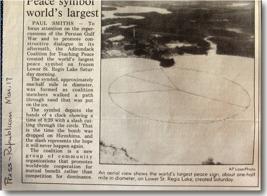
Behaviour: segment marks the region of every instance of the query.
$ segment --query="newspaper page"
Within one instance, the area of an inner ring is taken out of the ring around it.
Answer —
[[[163,1],[127,1],[71,0],[5,0],[3,4],[3,42],[2,49],[3,61],[2,94],[2,161],[3,165],[2,184],[4,190],[162,190],[211,190],[232,191],[242,190],[257,191],[261,190],[261,124],[260,116],[261,109],[261,64],[260,59],[261,21],[261,1]]]

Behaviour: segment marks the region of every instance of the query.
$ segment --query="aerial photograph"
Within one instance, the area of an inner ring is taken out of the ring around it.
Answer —
[[[99,160],[100,164],[133,165],[215,165],[252,164],[254,159],[255,125],[255,67],[254,63],[255,53],[254,1],[161,1],[102,1],[101,68],[100,155]]]

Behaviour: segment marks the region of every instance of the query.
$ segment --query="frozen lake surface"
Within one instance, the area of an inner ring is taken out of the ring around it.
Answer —
[[[237,33],[243,33],[243,31],[241,29],[237,28],[226,28],[226,30]]]
[[[245,7],[251,5],[249,3],[243,2],[237,2],[233,3],[229,6],[234,7]]]
[[[129,25],[127,26],[120,26],[120,28],[125,29],[133,28],[137,26],[135,25]]]
[[[116,7],[116,10],[104,11],[102,11],[103,16],[102,19],[107,19],[124,18],[140,19],[144,19],[144,17],[135,15],[134,14],[148,13],[155,12],[161,14],[170,14],[171,12],[166,9],[161,8],[151,7],[129,6],[125,6],[123,7]],[[127,14],[127,16],[118,16],[115,14]]]
[[[213,43],[215,42],[210,41],[210,38],[212,38],[212,36],[209,36],[204,39],[204,40],[210,44],[210,49],[208,50],[208,54],[209,56],[216,55],[217,57],[217,44]]]
[[[111,27],[119,26],[123,25],[120,23],[115,23],[113,24],[102,26],[102,33],[105,33],[106,30]]]
[[[171,42],[167,44],[166,45],[166,46],[172,49],[176,48],[177,47],[189,47],[194,45],[191,44],[186,42],[174,41],[175,42]]]
[[[121,35],[117,35],[119,36],[115,36],[108,39],[109,41],[114,42],[120,41],[124,39],[125,37]]]
[[[246,164],[251,163],[252,158],[254,133],[253,84],[254,63],[253,59],[240,57],[213,54],[209,55],[188,55],[175,57],[176,65],[170,68],[161,68],[158,61],[140,58],[115,58],[102,60],[102,85],[101,140],[107,144],[126,149],[129,155],[135,159],[138,164],[200,164],[209,157],[224,164]],[[123,160],[116,159],[116,163],[123,164]]]

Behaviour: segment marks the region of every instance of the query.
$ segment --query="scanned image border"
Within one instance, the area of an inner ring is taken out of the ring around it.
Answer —
[[[226,188],[237,187],[235,188],[242,187],[252,188],[255,187],[259,187],[260,177],[257,178],[257,186],[229,186],[195,185],[145,185],[117,184],[113,184],[103,183],[99,184],[77,183],[62,183],[52,182],[48,183],[34,182],[28,182],[24,181],[23,176],[24,167],[23,160],[24,155],[23,148],[24,142],[23,131],[23,124],[24,120],[22,114],[21,117],[21,168],[21,184],[32,184],[49,185],[47,184],[56,185],[81,185],[104,186],[115,186],[128,187],[126,186],[133,187],[204,187],[215,187],[213,188],[222,187]],[[256,99],[255,101],[256,95],[255,90],[256,82],[255,73],[256,75],[255,63],[255,59],[258,55],[255,47],[254,52],[255,52],[254,63],[254,102],[254,131],[253,148],[253,152],[252,163],[248,164],[233,164],[213,165],[216,166],[231,166],[231,165],[235,166],[254,165],[255,155],[255,151],[256,129]],[[187,167],[194,166],[206,166],[202,164],[116,164],[100,163],[100,151],[99,149],[99,165],[135,165],[140,166],[144,165],[159,166],[189,166]],[[23,4],[23,22],[22,45],[22,70],[24,69],[24,37],[25,29],[24,31],[25,25],[25,1]],[[258,129],[258,166],[258,170],[257,175],[260,176],[260,146],[261,142],[260,137],[260,130],[261,124],[259,124]],[[100,123],[99,132],[99,142],[101,138],[101,72],[101,63],[100,65],[100,111],[99,120],[100,118],[99,125]],[[261,67],[259,66],[258,80],[259,84],[258,88],[259,92],[258,101],[260,104],[261,80]],[[24,76],[23,70],[22,72],[22,96],[24,93]],[[23,96],[22,98],[22,103],[21,110],[23,115],[24,109]],[[261,109],[258,103],[258,116],[260,117]],[[0,4],[2,11],[4,6],[4,1]],[[256,36],[254,40],[256,46]],[[255,34],[257,32],[254,26]],[[1,58],[2,56],[2,49],[1,51]],[[100,49],[101,52],[101,46]],[[2,62],[2,57],[1,60]],[[1,69],[2,71],[2,66]]]
[[[1,86],[0,90],[2,96],[2,84],[3,67],[3,1],[1,1],[0,4],[0,28],[1,34],[0,32],[1,39],[0,37],[1,41],[1,45],[0,56],[1,65],[0,72],[1,82]],[[1,153],[0,157],[1,163],[0,167],[1,165],[0,176],[2,180],[2,172],[3,174],[2,167],[2,141],[3,135],[1,130],[0,136],[1,142],[0,153]],[[1,109],[0,117],[1,116],[0,126],[2,127],[2,108],[3,104],[2,101],[2,97],[1,95],[0,99],[1,103],[0,107]],[[1,182],[0,189],[2,189],[2,184]]]

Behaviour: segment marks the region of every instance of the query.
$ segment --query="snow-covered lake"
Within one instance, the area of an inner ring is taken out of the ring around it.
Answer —
[[[109,41],[113,42],[117,42],[123,40],[125,37],[122,35],[117,35],[119,36],[115,36],[108,39]]]
[[[208,55],[188,55],[175,57],[176,65],[170,68],[161,68],[158,61],[140,58],[115,58],[102,60],[102,109],[101,140],[107,144],[126,149],[129,155],[137,160],[141,164],[199,164],[211,156],[216,161],[227,164],[251,163],[254,133],[253,120],[253,70],[254,62],[252,58],[239,57],[223,55]],[[123,160],[117,162],[123,164]]]
[[[127,29],[136,27],[136,25],[130,25],[126,26],[120,26],[121,29]]]
[[[113,24],[102,26],[102,33],[105,33],[106,30],[111,27],[117,26],[121,26],[123,24],[119,23],[115,23]]]
[[[154,12],[161,14],[170,14],[171,12],[166,9],[153,7],[149,7],[131,6],[125,6],[123,7],[116,7],[116,10],[104,11],[102,11],[103,16],[102,19],[106,19],[123,18],[141,19],[145,19],[144,18],[143,16],[138,16],[133,14],[149,13]],[[126,16],[116,16],[116,14],[130,14]]]
[[[233,7],[245,7],[251,5],[249,3],[243,2],[234,2],[236,3],[232,3],[232,4],[228,6]]]
[[[168,46],[166,47],[173,49],[177,47],[189,47],[194,45],[191,44],[186,42],[174,41],[172,42],[171,42],[165,45]]]
[[[243,33],[243,31],[241,29],[237,28],[226,28],[227,31],[229,31],[237,33]]]
[[[210,45],[210,49],[208,50],[208,54],[209,56],[214,55],[218,54],[217,53],[217,44],[213,43],[215,42],[210,41],[210,37],[211,38],[213,37],[209,36],[204,39],[204,40],[208,42]]]

